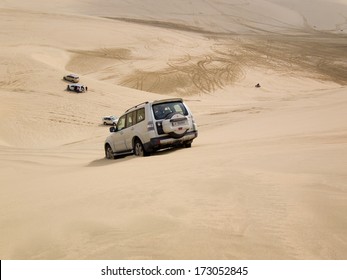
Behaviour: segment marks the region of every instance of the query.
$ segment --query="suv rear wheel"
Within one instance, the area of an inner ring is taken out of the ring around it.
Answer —
[[[138,139],[137,138],[134,142],[134,146],[133,151],[134,149],[134,155],[137,156],[144,157],[142,156],[147,156],[148,154],[148,152],[146,152],[141,141]]]
[[[192,142],[188,141],[189,142],[184,142],[183,145],[184,148],[191,148],[192,144]]]

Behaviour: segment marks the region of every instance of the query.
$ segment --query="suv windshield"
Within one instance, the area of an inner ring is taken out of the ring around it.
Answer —
[[[187,115],[188,115],[187,109],[185,107],[182,102],[170,102],[166,103],[162,103],[153,105],[152,107],[154,114],[155,119],[164,119],[169,115],[172,113],[179,113],[186,116]]]

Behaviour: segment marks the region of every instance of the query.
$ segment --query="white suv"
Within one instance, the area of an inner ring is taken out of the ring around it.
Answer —
[[[117,120],[118,120],[116,116],[104,116],[102,119],[103,124],[106,125],[111,125],[115,126],[117,124]]]
[[[197,127],[190,110],[181,98],[175,98],[142,103],[129,109],[118,119],[117,126],[110,128],[111,135],[108,136],[104,145],[106,159],[112,159],[119,155],[133,153],[137,156],[145,156],[163,148],[178,146],[191,147],[192,142],[198,135]]]
[[[71,74],[64,76],[63,79],[70,82],[77,83],[79,82],[79,76],[75,74]]]

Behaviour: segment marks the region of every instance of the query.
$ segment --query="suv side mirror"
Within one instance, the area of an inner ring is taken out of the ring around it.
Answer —
[[[110,127],[109,131],[112,133],[116,132],[117,131],[117,127],[111,126],[113,127]]]

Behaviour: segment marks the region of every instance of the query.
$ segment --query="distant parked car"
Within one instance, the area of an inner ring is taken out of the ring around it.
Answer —
[[[77,93],[81,93],[86,91],[87,89],[87,87],[81,84],[75,83],[74,84],[70,84],[67,86],[67,90],[69,91],[73,91]]]
[[[104,125],[113,125],[115,126],[117,124],[118,118],[115,116],[106,116],[102,118],[102,121]]]
[[[63,79],[70,82],[77,83],[79,82],[79,76],[75,74],[71,74],[64,76]]]

